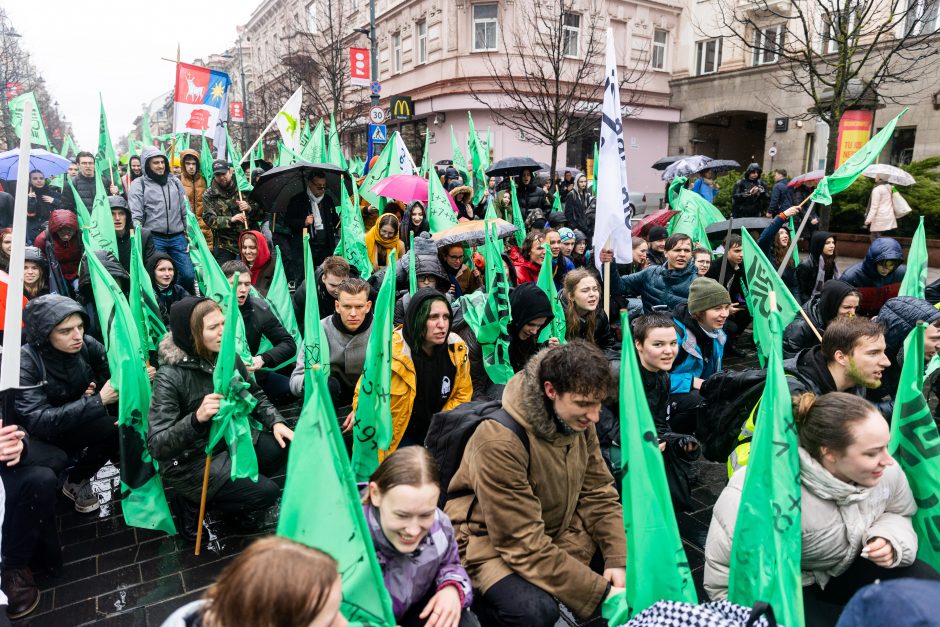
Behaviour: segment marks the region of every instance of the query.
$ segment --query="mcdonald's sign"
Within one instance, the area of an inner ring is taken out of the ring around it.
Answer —
[[[409,96],[391,96],[390,101],[391,118],[394,120],[402,120],[407,121],[413,119],[413,109],[412,98]]]

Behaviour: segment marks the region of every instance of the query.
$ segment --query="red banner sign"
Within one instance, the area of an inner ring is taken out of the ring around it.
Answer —
[[[845,111],[840,121],[838,133],[836,164],[837,168],[866,144],[871,137],[871,130],[873,115],[872,110],[851,110]]]
[[[235,122],[245,122],[244,114],[243,103],[239,101],[230,101],[230,113],[229,117],[230,121]]]
[[[350,48],[350,69],[351,77],[350,84],[357,86],[362,86],[369,87],[371,79],[371,71],[370,50],[363,48]]]

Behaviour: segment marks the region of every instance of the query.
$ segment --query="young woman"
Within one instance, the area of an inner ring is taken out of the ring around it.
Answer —
[[[587,264],[586,256],[588,244],[587,237],[583,232],[578,229],[574,229],[575,241],[573,249],[570,257],[576,268],[583,267]]]
[[[566,277],[564,283],[564,298],[562,302],[565,308],[566,326],[566,340],[583,339],[592,342],[603,350],[617,351],[616,338],[611,330],[608,318],[600,304],[600,291],[597,279],[589,270],[582,268],[571,271]]]
[[[819,397],[807,393],[797,399],[794,410],[799,438],[802,546],[801,561],[806,625],[835,625],[842,608],[858,589],[874,581],[904,577],[940,580],[936,570],[917,559],[918,540],[910,519],[918,511],[907,479],[888,452],[890,436],[888,424],[874,406],[860,397],[846,393],[832,392]],[[710,597],[716,599],[727,597],[731,544],[747,468],[735,473],[716,503],[706,543],[704,586]]]
[[[465,185],[456,187],[449,192],[457,208],[457,216],[459,222],[469,221],[474,219],[474,211],[471,203],[473,195],[473,189]]]
[[[806,302],[802,307],[819,333],[823,334],[828,325],[836,318],[855,316],[862,297],[856,288],[840,280],[830,280],[824,284],[821,291]],[[798,315],[784,331],[783,340],[783,355],[785,359],[795,357],[800,351],[817,345],[821,342],[802,316]]]
[[[41,250],[33,246],[27,246],[25,249],[24,260],[23,283],[24,296],[29,300],[45,294],[49,294],[47,273],[48,271],[48,264]]]
[[[892,186],[887,180],[883,180],[879,175],[874,178],[874,186],[870,195],[869,206],[864,223],[870,230],[870,236],[872,241],[884,236],[888,232],[897,228],[897,220],[895,215],[892,191]]]
[[[400,240],[406,248],[410,247],[410,235],[413,234],[417,238],[421,233],[429,231],[429,227],[424,206],[418,202],[414,202],[406,212],[400,227]]]
[[[386,266],[388,262],[388,257],[392,250],[396,251],[397,259],[401,259],[405,252],[405,247],[399,236],[399,220],[392,214],[383,214],[372,228],[365,234],[365,242],[369,258],[375,271]]]
[[[706,249],[698,247],[693,250],[693,259],[699,276],[705,276],[708,272],[711,266],[712,258],[711,253]]]
[[[176,283],[176,266],[169,255],[159,251],[148,260],[147,266],[164,324],[169,324],[171,307],[177,302],[190,295],[184,288]]]
[[[461,564],[453,529],[447,515],[437,507],[440,485],[437,465],[426,448],[418,446],[407,446],[397,450],[384,460],[371,477],[363,499],[363,509],[384,577],[385,585],[392,599],[395,618],[401,627],[478,627],[479,623],[469,609],[472,599],[472,588],[469,576]]]
[[[648,254],[649,244],[643,237],[634,236],[632,239],[632,253],[633,259],[631,272],[637,272],[646,268],[649,264]]]
[[[30,245],[42,230],[43,225],[49,218],[53,210],[61,208],[62,204],[60,192],[55,188],[51,187],[41,170],[32,170],[30,174],[30,181],[27,205],[27,229],[26,240]],[[66,192],[71,194],[71,188]]]
[[[160,368],[153,382],[147,449],[160,464],[160,472],[166,485],[171,486],[179,497],[176,502],[181,534],[188,538],[195,538],[210,422],[219,411],[223,396],[214,392],[213,375],[220,349],[225,319],[218,304],[208,298],[188,297],[174,304],[170,312],[170,331],[159,345]],[[281,489],[268,477],[286,462],[288,442],[294,437],[292,431],[238,358],[235,365],[243,380],[249,383],[248,392],[258,401],[250,416],[264,427],[262,432],[251,430],[259,473],[256,482],[247,478],[231,479],[231,457],[223,438],[213,451],[208,486],[208,506],[226,513],[240,513],[267,509],[277,501]]]
[[[554,229],[545,230],[545,241],[549,243],[552,256],[552,276],[554,285],[556,290],[560,290],[564,284],[564,279],[568,272],[574,269],[574,264],[566,257],[562,254],[562,244],[560,232]]]
[[[13,239],[12,228],[6,228],[0,229],[0,271],[8,272]]]
[[[267,241],[261,232],[253,230],[249,230],[241,233],[239,237],[239,249],[242,262],[249,268],[251,276],[251,283],[262,296],[266,296],[274,276],[275,261],[270,252]]]
[[[799,299],[799,289],[792,254],[788,255],[791,240],[789,228],[789,219],[800,214],[800,208],[795,206],[789,208],[777,215],[761,234],[757,241],[758,245],[776,269],[786,260],[785,269],[782,277],[784,283],[795,297]]]
[[[515,372],[521,372],[530,359],[543,347],[538,341],[539,334],[554,318],[551,305],[547,296],[535,283],[527,283],[519,286],[510,293],[510,305],[512,316],[508,329],[510,335],[509,354],[510,364]],[[547,346],[558,346],[558,338],[549,338]]]
[[[348,622],[341,612],[342,589],[336,561],[327,554],[280,536],[270,536],[255,541],[222,570],[219,576],[206,592],[205,597],[181,607],[164,622],[162,627],[232,627],[240,625],[260,625],[284,627],[346,627]]]
[[[808,257],[798,265],[795,271],[801,300],[806,301],[818,294],[825,282],[834,279],[839,279],[841,275],[837,267],[836,242],[834,234],[824,231],[818,231],[811,236]]]
[[[526,236],[521,247],[521,260],[515,261],[517,280],[517,285],[521,285],[525,283],[537,281],[541,266],[545,259],[545,251],[543,245],[545,240],[542,232],[537,230],[529,232]]]

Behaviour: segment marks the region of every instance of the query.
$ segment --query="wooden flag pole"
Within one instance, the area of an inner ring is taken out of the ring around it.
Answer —
[[[610,318],[610,266],[611,262],[604,262],[603,267],[604,297],[604,306],[605,314]],[[602,250],[610,249],[612,236],[609,236]]]
[[[207,492],[210,470],[211,454],[207,454],[201,493],[195,549],[195,555],[199,557],[201,549],[201,542],[207,496]]]
[[[782,275],[793,254],[793,252],[809,219],[813,212],[815,201],[813,201],[803,218],[797,231],[791,242],[783,259],[777,270],[777,274],[782,277]],[[808,196],[803,202],[805,203],[809,198]],[[802,207],[802,203],[798,206]]]

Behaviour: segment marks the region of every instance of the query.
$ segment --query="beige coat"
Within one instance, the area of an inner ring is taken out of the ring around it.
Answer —
[[[844,573],[859,555],[863,546],[873,537],[882,537],[890,542],[897,557],[892,567],[908,566],[914,561],[918,548],[918,540],[910,520],[917,508],[905,474],[896,464],[887,468],[879,484],[869,489],[841,482],[826,470],[800,447],[802,522],[802,575],[804,587],[816,583],[824,588],[830,579]],[[746,467],[734,474],[715,505],[705,547],[704,587],[711,599],[727,598],[732,540],[746,471]]]
[[[448,487],[451,492],[469,490],[473,494],[448,501],[445,510],[454,525],[461,558],[476,588],[484,592],[503,578],[514,573],[559,599],[580,617],[587,618],[601,603],[608,582],[588,566],[596,548],[600,549],[608,569],[625,567],[626,547],[622,510],[611,476],[601,456],[597,436],[593,426],[583,433],[561,434],[546,411],[537,373],[544,351],[532,358],[524,371],[515,375],[506,385],[502,407],[529,433],[530,449],[528,456],[521,440],[507,428],[492,420],[484,421],[469,439],[459,468]]]
[[[865,223],[872,232],[883,232],[892,230],[897,228],[897,221],[895,216],[892,195],[892,185],[886,184],[877,184],[871,192],[869,209],[866,218]]]

